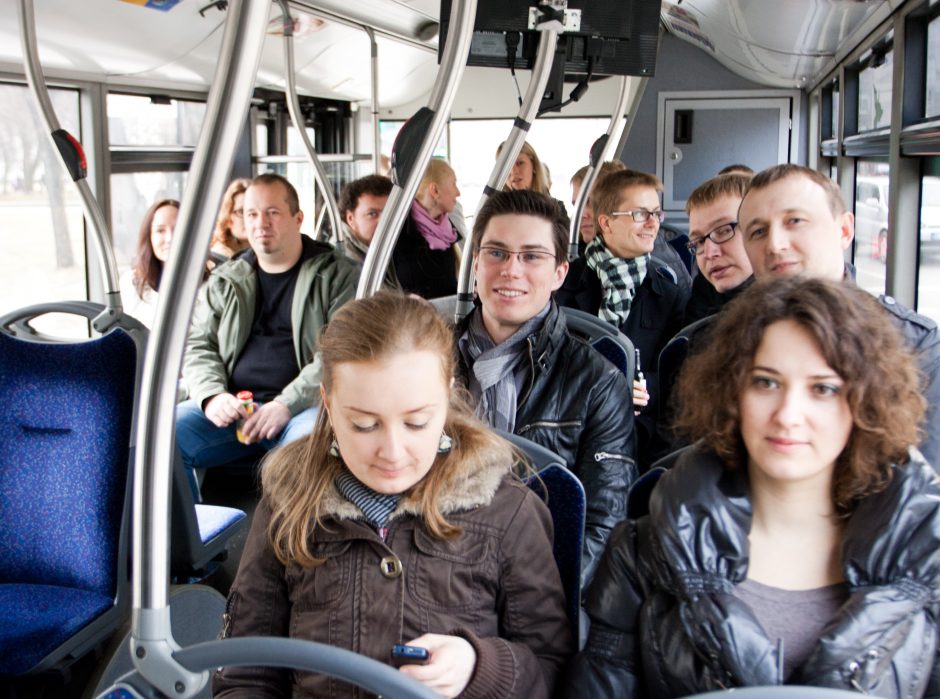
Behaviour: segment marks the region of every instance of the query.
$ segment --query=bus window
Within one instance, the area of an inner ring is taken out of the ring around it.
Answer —
[[[109,140],[112,146],[149,146],[192,147],[196,145],[207,107],[204,103],[146,96],[108,93],[107,100]]]
[[[109,138],[112,158],[111,195],[111,222],[115,253],[120,273],[133,266],[141,220],[148,207],[157,199],[170,198],[181,201],[193,149],[197,142],[206,110],[205,103],[185,100],[129,94],[109,93],[107,99]]]
[[[123,272],[133,266],[142,218],[150,205],[159,199],[169,198],[181,201],[188,172],[170,172],[152,171],[111,175],[111,221],[115,254],[119,272]]]
[[[890,126],[892,92],[893,52],[889,50],[886,54],[874,53],[868,65],[859,74],[858,125],[859,132]]]
[[[571,200],[570,179],[577,170],[588,163],[591,146],[597,138],[607,131],[609,118],[550,118],[537,120],[526,139],[535,150],[543,164],[548,167],[551,180],[551,196],[567,204]],[[497,148],[509,135],[512,125],[512,119],[483,119],[479,120],[455,120],[451,122],[451,142],[452,164],[460,180],[465,210],[469,216],[472,212],[467,207],[475,207],[493,168]]]
[[[46,133],[33,98],[26,85],[0,84],[0,118],[3,146],[0,159],[0,277],[4,280],[3,293],[0,297],[0,313],[36,303],[65,300],[83,300],[87,298],[84,225],[81,201]],[[51,98],[62,127],[80,139],[78,91],[53,89]],[[40,331],[63,337],[88,337],[87,323],[76,317],[50,315],[39,319],[34,325]]]
[[[920,256],[918,280],[918,311],[940,323],[940,176],[925,176],[922,181],[920,224]],[[937,157],[932,160],[940,161]]]
[[[857,163],[857,174],[855,192],[855,222],[854,263],[856,267],[856,277],[858,285],[874,294],[881,294],[885,292],[886,284],[886,266],[888,239],[888,162],[860,159]]]
[[[940,116],[940,16],[936,16],[929,24],[927,32],[926,92],[925,117]]]

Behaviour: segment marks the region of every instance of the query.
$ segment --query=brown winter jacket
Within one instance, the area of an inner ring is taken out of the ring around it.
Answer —
[[[479,471],[455,475],[440,500],[440,507],[449,522],[461,526],[462,534],[452,541],[435,540],[421,523],[417,503],[404,496],[392,517],[385,542],[360,517],[360,512],[331,486],[325,498],[325,526],[314,531],[312,553],[328,560],[320,566],[304,568],[294,563],[286,567],[275,558],[267,534],[271,511],[265,501],[259,505],[227,605],[225,636],[279,635],[328,643],[388,662],[391,647],[427,633],[459,635],[471,643],[477,654],[477,666],[462,697],[522,697],[534,699],[551,696],[559,668],[575,650],[564,609],[564,595],[552,554],[552,523],[546,507],[529,489],[510,476],[507,464],[494,464]],[[360,697],[366,694],[340,681],[313,674],[247,667],[227,669],[215,675],[214,690],[216,697]],[[400,561],[402,574],[392,577],[383,572],[382,560],[392,555]]]

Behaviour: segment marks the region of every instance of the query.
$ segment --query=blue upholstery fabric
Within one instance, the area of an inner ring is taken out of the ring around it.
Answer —
[[[64,639],[113,605],[117,587],[119,541],[127,479],[137,353],[132,338],[118,330],[101,338],[73,344],[41,343],[0,335],[0,434],[3,440],[0,452],[0,583],[6,591],[0,602],[0,622],[5,643],[17,648],[18,663],[38,662],[55,646],[45,647],[47,639]],[[39,607],[16,600],[43,599]],[[10,668],[5,651],[1,653],[4,668]],[[31,593],[24,586],[36,586]]]
[[[592,347],[617,367],[631,382],[633,378],[629,369],[629,361],[622,346],[612,339],[608,337],[600,337],[592,342]]]
[[[582,484],[569,470],[557,465],[551,465],[538,472],[538,478],[532,476],[527,482],[528,486],[546,501],[552,516],[554,531],[553,553],[560,572],[566,595],[566,609],[574,630],[579,629],[581,565],[586,512],[586,498]]]
[[[34,584],[0,584],[0,608],[3,612],[3,622],[0,626],[0,675],[18,675],[27,671],[89,622],[111,607],[114,602],[113,598],[96,593],[76,589]]]
[[[246,517],[245,512],[234,508],[197,504],[195,506],[201,540],[204,545],[238,521]]]

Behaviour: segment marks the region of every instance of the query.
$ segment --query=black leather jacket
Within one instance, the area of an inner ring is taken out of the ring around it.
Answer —
[[[922,394],[928,403],[923,426],[923,437],[919,445],[920,450],[926,459],[936,470],[940,471],[940,333],[934,321],[899,304],[891,296],[879,296],[878,300],[889,314],[903,336],[907,346],[915,355],[922,377]]]
[[[664,698],[734,687],[780,684],[782,661],[775,644],[768,639],[748,606],[731,594],[733,587],[747,577],[748,539],[752,516],[745,469],[727,470],[713,454],[687,449],[656,486],[649,501],[649,515],[624,522],[614,533],[585,603],[592,622],[587,648],[573,662],[566,696]],[[911,463],[893,467],[893,479],[884,491],[864,499],[847,522],[842,546],[843,570],[850,596],[825,629],[808,659],[790,679],[792,683],[856,691],[900,699],[940,696],[940,664],[937,657],[940,602],[940,479],[913,449]]]
[[[582,589],[590,581],[602,555],[611,531],[626,515],[626,498],[629,487],[637,477],[631,388],[621,372],[583,341],[568,334],[564,317],[553,301],[541,330],[528,338],[528,381],[519,396],[515,422],[515,433],[547,448],[559,455],[582,482],[587,496],[586,528],[582,570]],[[461,355],[460,361],[464,384],[472,368]],[[457,329],[457,338],[462,335],[469,322],[470,315]]]

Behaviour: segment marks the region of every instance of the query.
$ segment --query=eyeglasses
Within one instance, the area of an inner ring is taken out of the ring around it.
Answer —
[[[710,240],[716,244],[722,244],[730,239],[734,236],[738,223],[736,220],[717,227],[704,236],[690,240],[686,247],[693,255],[697,256],[703,253],[705,248],[705,240]]]
[[[613,217],[630,215],[634,221],[638,223],[644,223],[649,220],[650,216],[656,218],[659,222],[663,222],[665,218],[665,212],[661,210],[651,211],[644,209],[634,209],[636,210],[610,212],[609,216]]]
[[[544,251],[532,250],[513,251],[497,247],[489,246],[480,246],[480,257],[485,264],[492,266],[499,266],[508,262],[512,256],[516,256],[520,263],[526,266],[533,267],[544,265],[556,259],[554,253]]]

